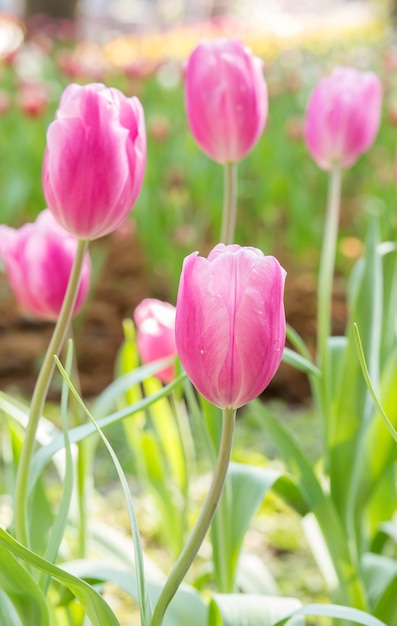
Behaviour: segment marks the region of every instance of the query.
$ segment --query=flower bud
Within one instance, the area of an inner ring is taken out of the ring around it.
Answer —
[[[176,344],[179,357],[187,374],[201,394],[215,405],[223,409],[240,407],[256,397],[266,388],[279,366],[285,345],[286,327],[283,300],[284,285],[286,273],[274,257],[265,255],[257,248],[218,244],[206,258],[200,257],[197,252],[190,255],[184,261],[179,287],[176,310]]]
[[[96,239],[117,229],[124,221],[136,201],[142,185],[146,159],[146,136],[143,110],[138,98],[127,98],[117,89],[109,89],[101,84],[90,84],[83,86],[72,84],[64,91],[56,117],[47,131],[47,143],[43,166],[43,188],[48,207],[61,225],[77,237],[83,239]]]
[[[347,168],[353,165],[362,153],[370,147],[374,140],[378,130],[381,116],[382,90],[379,78],[373,72],[364,72],[348,67],[336,67],[330,75],[320,80],[311,95],[307,108],[305,124],[305,139],[309,152],[319,167],[325,170],[330,170],[335,163],[343,168]]]
[[[168,303],[155,299],[144,299],[136,308],[134,314],[134,318],[138,333],[137,336],[137,347],[142,363],[148,363],[176,355],[175,336],[175,307]],[[164,383],[169,383],[174,377],[174,367],[171,365],[156,373],[157,377]]]
[[[17,229],[2,225],[0,227],[0,257],[3,262],[13,292],[20,305],[35,315],[43,319],[54,320],[58,317],[66,291],[73,263],[77,245],[77,240],[58,225],[49,211],[45,209],[38,217],[34,223],[28,223]],[[74,315],[81,309],[87,297],[90,285],[91,267],[89,257],[87,253],[84,263],[77,297],[74,309]]]
[[[250,50],[239,40],[231,39],[206,40],[199,44],[188,59],[185,74],[185,104],[190,130],[199,145],[208,156],[219,163],[238,162],[244,158],[254,146],[262,132],[266,123],[268,108],[268,99],[267,88],[263,73],[261,59],[253,56]]]

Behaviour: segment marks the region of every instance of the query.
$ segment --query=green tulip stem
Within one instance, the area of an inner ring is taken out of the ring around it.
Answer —
[[[84,260],[88,246],[88,241],[79,240],[71,273],[63,304],[38,376],[32,398],[29,417],[18,466],[15,491],[15,530],[17,540],[28,547],[30,543],[28,517],[28,485],[31,462],[34,451],[38,425],[44,406],[55,365],[54,356],[59,354],[65,339],[72,315],[78,291]]]
[[[166,609],[177,591],[201,546],[214,516],[224,487],[231,454],[236,413],[236,409],[224,409],[223,414],[223,422],[222,433],[217,461],[211,485],[199,517],[184,548],[165,583],[154,610],[151,626],[161,626]]]
[[[221,242],[227,245],[234,243],[234,239],[237,211],[237,163],[226,163],[224,166],[224,197],[222,221],[221,234]]]
[[[331,334],[332,304],[333,283],[339,222],[341,187],[341,168],[335,164],[330,173],[327,206],[319,273],[318,292],[317,339],[318,365],[322,375],[321,387],[322,391],[322,410],[325,417],[330,406],[329,387],[330,383],[329,370],[329,358],[327,346],[328,339]]]

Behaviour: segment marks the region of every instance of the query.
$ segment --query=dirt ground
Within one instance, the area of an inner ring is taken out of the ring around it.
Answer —
[[[83,396],[87,398],[95,396],[113,380],[115,357],[122,341],[122,320],[126,317],[131,317],[135,307],[144,297],[160,297],[160,287],[150,283],[145,268],[142,251],[138,242],[129,238],[114,234],[97,243],[97,256],[103,258],[103,265],[96,278],[91,298],[84,311],[74,322],[74,332]],[[0,273],[0,390],[16,391],[28,396],[31,394],[40,364],[52,332],[52,324],[33,319],[19,308],[8,286],[6,277]],[[315,270],[295,272],[285,264],[288,271],[285,298],[287,320],[305,340],[310,349],[314,351],[316,326],[315,322],[316,300],[315,291],[316,283]],[[301,403],[309,398],[309,389],[305,375],[283,363],[265,395],[281,397],[293,404]],[[343,332],[346,315],[343,288],[343,284],[336,281],[333,308],[333,332],[337,334]],[[53,388],[52,396],[58,391]]]

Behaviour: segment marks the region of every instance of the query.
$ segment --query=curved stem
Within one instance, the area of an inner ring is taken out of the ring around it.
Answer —
[[[234,241],[234,236],[237,211],[237,163],[228,163],[224,165],[224,197],[222,221],[221,236],[220,241],[226,245],[232,244]]]
[[[72,270],[62,307],[36,383],[32,398],[28,423],[23,443],[17,471],[15,494],[15,528],[17,541],[29,547],[28,517],[28,508],[27,504],[28,494],[28,480],[32,456],[34,451],[37,429],[44,405],[55,366],[54,355],[59,353],[63,344],[71,318],[78,291],[83,264],[88,245],[87,241],[79,240]]]
[[[215,513],[225,482],[231,454],[236,413],[236,409],[225,409],[223,413],[223,427],[217,463],[214,472],[212,483],[197,522],[179,558],[173,568],[158,599],[150,626],[161,626],[167,608],[196,556],[208,530]]]
[[[323,415],[327,416],[327,409],[330,405],[330,393],[329,358],[327,346],[328,339],[331,334],[332,304],[332,291],[335,263],[340,207],[341,183],[341,168],[336,164],[330,173],[327,208],[318,283],[317,339],[318,366],[322,373],[321,381],[321,407]]]

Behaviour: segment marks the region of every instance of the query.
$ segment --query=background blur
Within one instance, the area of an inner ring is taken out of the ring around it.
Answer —
[[[90,302],[75,323],[84,396],[96,395],[112,378],[116,353],[122,340],[122,321],[144,297],[154,296],[174,303],[183,258],[195,249],[204,254],[219,239],[223,180],[223,170],[203,155],[188,132],[183,101],[183,63],[201,37],[238,36],[262,58],[270,96],[268,125],[254,150],[240,166],[236,243],[260,247],[266,254],[275,254],[287,270],[286,301],[288,322],[300,332],[310,347],[314,348],[315,289],[328,177],[316,167],[307,153],[302,136],[306,102],[316,82],[337,63],[377,71],[384,85],[384,108],[382,126],[374,147],[344,176],[342,216],[334,296],[333,329],[336,334],[344,329],[346,276],[360,253],[369,213],[380,211],[384,238],[394,239],[397,225],[394,170],[397,130],[397,52],[393,3],[380,0],[337,0],[325,3],[308,0],[212,0],[35,0],[23,1],[0,0],[0,222],[16,227],[32,219],[45,207],[41,186],[41,168],[46,133],[65,85],[71,82],[103,82],[141,99],[145,112],[148,136],[147,170],[141,196],[123,230],[93,244],[94,280]],[[19,308],[9,290],[6,277],[0,272],[0,388],[15,387],[23,393],[30,393],[52,326],[32,318]],[[299,403],[306,399],[308,392],[304,376],[283,365],[268,393]]]

